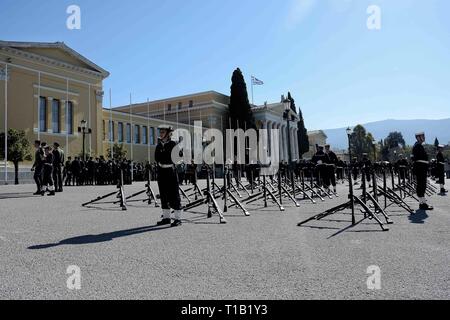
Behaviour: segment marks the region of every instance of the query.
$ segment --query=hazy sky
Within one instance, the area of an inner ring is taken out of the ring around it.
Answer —
[[[250,78],[252,74],[265,82],[265,86],[255,87],[255,103],[274,102],[289,90],[303,110],[307,127],[311,129],[335,128],[389,118],[403,119],[426,118],[450,118],[450,1],[446,0],[181,0],[102,1],[97,0],[1,0],[0,23],[0,39],[23,41],[62,41],[112,73],[104,83],[105,91],[112,89],[114,106],[128,104],[130,91],[135,102],[158,99],[202,91],[215,90],[229,95],[232,70],[239,66],[244,73],[250,94]],[[73,3],[81,7],[81,30],[66,29],[67,7]],[[381,10],[381,30],[376,31],[367,29],[367,7],[376,4]]]

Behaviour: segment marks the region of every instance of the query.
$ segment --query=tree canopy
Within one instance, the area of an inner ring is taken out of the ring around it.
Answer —
[[[233,129],[245,129],[256,128],[255,122],[249,101],[247,87],[241,70],[238,67],[233,73],[232,77],[231,92],[230,96],[229,113],[229,117],[232,122],[228,125]]]
[[[357,125],[353,130],[353,132],[350,137],[350,141],[352,156],[356,157],[361,159],[364,153],[371,155],[374,153],[374,138],[371,133],[367,133],[366,129],[361,125]]]
[[[26,136],[25,131],[21,130],[9,129],[8,132],[7,142],[8,146],[7,155],[8,161],[10,161],[14,164],[15,170],[15,184],[19,183],[18,179],[18,175],[19,163],[25,161],[31,161],[32,159],[30,148],[30,143]],[[4,143],[5,137],[5,132],[0,133],[0,158],[5,158],[5,147]]]

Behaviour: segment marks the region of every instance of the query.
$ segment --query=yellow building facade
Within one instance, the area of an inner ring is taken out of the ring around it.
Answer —
[[[163,123],[173,124],[174,127],[188,129],[192,127],[156,118],[150,118],[146,115],[130,114],[120,110],[111,111],[103,108],[103,80],[109,76],[108,72],[62,43],[37,43],[0,41],[0,132],[4,132],[8,129],[24,130],[29,141],[39,140],[51,144],[58,142],[69,157],[81,156],[83,146],[83,136],[78,130],[83,120],[93,132],[85,137],[85,154],[95,157],[108,154],[108,149],[113,143],[123,144],[127,152],[127,157],[139,162],[152,161],[158,133],[156,128]]]

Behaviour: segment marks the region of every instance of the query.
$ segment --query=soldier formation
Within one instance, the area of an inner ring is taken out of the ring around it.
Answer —
[[[35,195],[46,195],[53,196],[58,192],[63,192],[63,186],[104,185],[130,184],[134,181],[158,181],[163,212],[163,219],[158,225],[171,224],[175,227],[181,225],[181,207],[179,191],[179,185],[196,184],[199,173],[199,167],[193,162],[188,164],[181,162],[176,164],[172,162],[172,151],[178,144],[171,139],[173,128],[169,126],[164,125],[159,128],[161,133],[155,153],[155,163],[134,163],[130,160],[124,159],[107,160],[102,156],[96,158],[90,157],[85,161],[79,157],[65,159],[65,155],[57,142],[50,146],[43,142],[35,140],[35,161],[32,168],[37,189]],[[331,145],[317,146],[317,151],[310,161],[301,160],[295,161],[291,168],[284,160],[280,164],[280,177],[287,177],[291,172],[298,177],[302,174],[317,181],[318,186],[327,192],[337,194],[337,183],[344,183],[348,174],[352,175],[355,185],[358,185],[360,177],[371,186],[372,172],[389,166],[399,177],[403,181],[414,178],[417,186],[416,192],[420,202],[420,210],[433,210],[432,206],[428,205],[425,196],[425,192],[428,176],[434,178],[440,186],[441,194],[446,194],[445,183],[445,166],[446,162],[442,151],[444,146],[440,145],[437,152],[436,159],[430,162],[428,155],[423,146],[425,139],[425,134],[421,132],[416,135],[417,141],[413,149],[411,159],[407,159],[401,154],[395,163],[383,162],[372,162],[365,153],[360,161],[355,157],[348,163],[337,156],[331,149]],[[251,185],[260,177],[261,164],[255,164],[244,166],[235,164],[230,168],[236,180],[245,175]],[[176,214],[173,223],[170,218],[172,208]]]

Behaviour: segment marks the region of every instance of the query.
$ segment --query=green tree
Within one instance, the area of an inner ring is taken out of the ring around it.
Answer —
[[[249,101],[248,96],[247,87],[241,70],[238,67],[233,73],[232,77],[231,92],[230,96],[229,113],[229,118],[231,122],[228,127],[234,129],[246,129],[244,128],[250,129],[251,128],[256,129],[255,121],[253,115]]]
[[[361,125],[357,125],[354,129],[351,135],[350,139],[352,155],[361,159],[364,153],[370,154],[368,155],[373,154],[373,145],[374,139],[371,133],[367,133],[365,128]]]
[[[301,109],[296,107],[294,98],[292,97],[290,92],[288,92],[288,98],[291,102],[291,108],[297,115],[298,113],[299,120],[297,124],[298,132],[297,130],[298,140],[298,144],[299,148],[300,158],[303,158],[303,154],[309,152],[310,147],[308,133],[307,135],[307,130],[305,126],[303,115]]]
[[[21,130],[9,129],[8,132],[7,142],[8,146],[7,155],[8,160],[14,164],[15,176],[15,184],[18,185],[19,183],[18,175],[19,169],[19,163],[25,161],[25,160],[30,161],[32,160],[30,149],[30,144],[26,137],[25,131]],[[5,133],[0,133],[0,157],[5,158],[5,147],[4,143],[5,137]]]
[[[125,149],[123,144],[118,145],[120,144],[115,143],[113,146],[113,154],[114,160],[119,160],[127,157],[127,150]],[[111,147],[108,147],[107,150],[107,157],[108,159],[112,159],[111,154]]]
[[[393,149],[400,149],[398,148],[404,149],[406,144],[402,134],[403,133],[395,131],[390,133],[389,134],[384,140],[381,151],[382,156],[383,160],[387,161],[391,159]]]
[[[295,104],[295,100],[292,96],[290,92],[288,92],[288,98],[287,96],[288,100],[292,101],[291,102],[291,109],[296,115],[297,113],[297,108]]]

